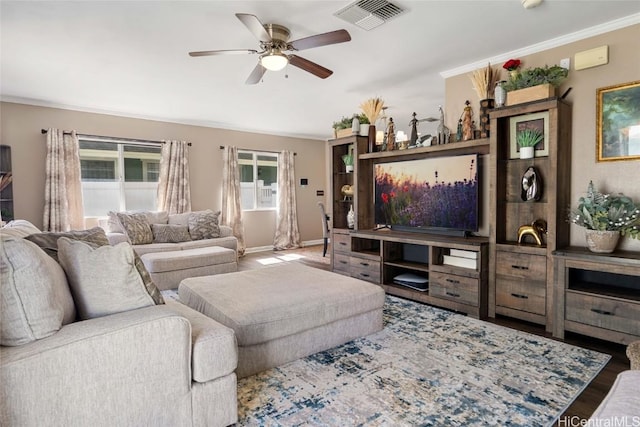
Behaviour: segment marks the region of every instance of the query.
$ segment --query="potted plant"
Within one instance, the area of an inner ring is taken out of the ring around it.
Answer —
[[[338,138],[339,137],[349,136],[353,133],[351,132],[352,124],[352,118],[346,117],[343,116],[340,120],[333,123],[334,137]]]
[[[519,103],[548,98],[554,96],[557,88],[568,76],[568,69],[555,65],[550,67],[546,65],[543,67],[527,68],[520,70],[516,69],[511,71],[509,79],[503,86],[507,92],[507,105],[513,105]]]
[[[353,168],[354,162],[354,157],[353,152],[354,148],[351,144],[348,148],[348,150],[347,154],[342,155],[342,160],[345,165],[345,171],[348,173],[353,172],[354,166]]]
[[[543,140],[544,136],[541,132],[535,129],[525,129],[518,132],[516,138],[517,143],[520,148],[520,159],[529,159],[534,157],[534,150],[536,145]]]
[[[357,115],[356,116],[360,124],[360,130],[359,135],[362,136],[368,136],[370,124],[369,120],[365,114],[361,113]]]
[[[611,253],[615,248],[621,235],[637,239],[640,235],[640,205],[636,205],[632,199],[620,193],[616,194],[605,194],[597,191],[592,181],[589,182],[586,197],[580,197],[577,208],[570,210],[569,221],[585,228],[585,233],[587,245],[592,252],[601,253]]]

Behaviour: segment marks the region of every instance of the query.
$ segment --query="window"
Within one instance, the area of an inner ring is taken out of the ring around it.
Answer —
[[[137,210],[156,210],[157,186],[158,180],[161,148],[160,144],[152,143],[142,143],[110,142],[80,138],[81,177],[85,216],[106,216],[108,211]]]
[[[278,157],[277,153],[269,153],[246,151],[238,151],[238,157],[240,173],[241,197],[241,206],[243,210],[270,209],[275,209],[277,206],[277,165]]]

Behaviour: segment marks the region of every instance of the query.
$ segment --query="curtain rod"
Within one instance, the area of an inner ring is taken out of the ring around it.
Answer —
[[[163,144],[167,141],[144,140],[125,138],[113,137],[109,137],[97,135],[82,134],[78,133],[77,134],[78,137],[89,138],[103,139],[107,139],[115,141],[129,142],[136,143],[152,143]],[[41,133],[44,134],[48,133],[48,129],[41,129]],[[68,131],[64,131],[63,134],[72,134]],[[192,147],[192,143],[188,142],[187,145]]]
[[[277,154],[277,152],[273,151],[264,150],[250,149],[240,149],[238,150],[245,151],[249,151],[266,153]],[[221,150],[225,148],[225,146],[221,145],[219,147]],[[297,156],[297,152],[293,152],[294,156]]]

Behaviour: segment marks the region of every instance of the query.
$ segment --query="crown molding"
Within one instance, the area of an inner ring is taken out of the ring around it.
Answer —
[[[535,44],[516,50],[477,61],[458,67],[440,72],[440,76],[445,79],[451,77],[476,70],[480,68],[486,67],[487,63],[495,64],[504,62],[510,58],[524,56],[540,52],[581,40],[623,28],[640,23],[640,13],[632,15],[595,26]]]

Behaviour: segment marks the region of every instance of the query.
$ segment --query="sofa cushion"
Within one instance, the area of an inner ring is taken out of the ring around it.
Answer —
[[[168,224],[168,212],[164,211],[149,211],[139,210],[137,211],[125,211],[121,213],[129,214],[138,213],[142,213],[146,216],[149,223],[152,224]],[[116,233],[124,233],[124,230],[121,225],[120,221],[117,216],[117,212],[113,211],[108,211],[108,219],[106,229],[107,232]]]
[[[148,293],[135,265],[135,257],[132,247],[127,243],[121,243],[115,246],[102,246],[95,248],[84,242],[62,237],[58,240],[60,262],[66,272],[80,318],[85,319],[93,318],[154,305],[154,301]]]
[[[38,228],[28,221],[24,220],[12,220],[1,228],[0,229],[0,234],[4,236],[20,237],[23,238],[31,234],[41,232]]]
[[[50,256],[55,260],[58,261],[58,239],[61,237],[66,237],[75,240],[83,241],[98,246],[109,245],[109,242],[103,229],[99,227],[95,227],[88,230],[77,230],[65,232],[45,232],[33,234],[24,238],[31,241],[32,241],[45,251]]]
[[[202,212],[194,212],[189,215],[188,224],[189,233],[192,240],[198,240],[216,238],[220,236],[219,221],[220,211],[214,213],[212,210],[207,210]]]
[[[125,233],[131,243],[135,245],[140,244],[148,244],[153,242],[153,234],[147,216],[143,213],[124,213],[118,212],[116,214]]]
[[[1,296],[0,301],[0,325],[1,331],[0,344],[6,346],[15,346],[25,344],[52,335],[60,329],[63,323],[71,323],[75,318],[75,310],[64,272],[56,262],[34,243],[20,238],[3,236],[0,248]]]
[[[192,240],[187,226],[166,224],[151,224],[153,235],[153,243],[178,243]]]

